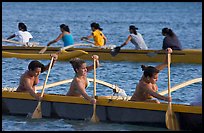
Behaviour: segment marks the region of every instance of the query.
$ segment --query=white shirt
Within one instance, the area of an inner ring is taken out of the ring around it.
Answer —
[[[30,41],[28,40],[34,37],[27,31],[18,31],[14,34],[18,37],[18,41],[21,42],[25,42],[26,43]]]
[[[147,50],[148,48],[145,43],[143,38],[141,34],[137,32],[137,35],[133,34],[130,34],[131,38],[132,37],[130,41],[135,45],[135,49],[138,49]]]

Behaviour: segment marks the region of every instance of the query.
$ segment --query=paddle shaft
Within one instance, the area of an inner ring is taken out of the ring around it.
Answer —
[[[165,120],[167,128],[173,130],[179,130],[179,126],[178,121],[175,114],[172,110],[172,107],[171,102],[168,101],[168,108],[166,114],[166,118]],[[171,93],[170,88],[171,87],[170,84],[170,70],[171,56],[169,52],[168,54],[168,96],[171,97]]]
[[[75,44],[67,46],[66,46],[60,49],[60,51],[64,50],[77,46],[94,46],[91,44]]]
[[[48,71],[45,81],[43,85],[43,88],[41,94],[41,98],[43,96],[45,88],[48,78],[48,77],[50,73],[51,67],[53,63],[54,59],[54,56],[53,58],[52,56],[51,61],[49,65]]]
[[[171,60],[171,56],[168,52],[168,96],[171,97],[171,93],[170,88],[171,88],[170,81],[170,64]]]
[[[41,101],[39,101],[37,106],[34,112],[33,113],[32,118],[42,118],[41,107]],[[50,73],[51,67],[53,63],[54,57],[52,57],[49,65],[48,72],[46,76],[45,82],[44,82],[42,91],[40,97],[43,97],[44,91],[48,78],[48,77]]]
[[[67,46],[61,48],[57,53],[63,51],[61,50],[65,50],[76,46],[89,46],[93,47],[93,45],[91,44],[75,44]],[[46,50],[47,50],[48,46],[46,46],[42,49],[41,49],[39,53],[43,54]]]
[[[48,46],[46,46],[40,50],[39,53],[42,54],[46,51]]]
[[[95,43],[89,40],[85,39],[82,40],[85,41],[94,45],[92,45],[93,48],[106,49],[112,49],[116,46],[114,45],[106,45],[100,46],[96,46]]]
[[[95,43],[87,39],[83,39],[83,41],[85,41],[89,43],[93,44]]]
[[[96,60],[94,58],[94,76],[93,80],[94,84],[94,88],[93,95],[95,99],[96,93]]]
[[[94,85],[93,96],[95,99],[96,95],[96,59],[92,60],[94,61]],[[99,122],[99,119],[96,114],[96,104],[93,104],[93,114],[91,120],[91,122],[95,123]]]

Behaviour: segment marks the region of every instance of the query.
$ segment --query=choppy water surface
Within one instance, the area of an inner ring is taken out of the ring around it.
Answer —
[[[108,43],[118,45],[122,44],[125,40],[128,34],[128,26],[133,23],[139,28],[138,32],[142,33],[147,44],[150,49],[161,49],[163,36],[161,34],[161,29],[165,27],[169,27],[173,29],[178,36],[182,44],[184,49],[195,48],[202,48],[202,3],[190,2],[192,3],[180,2],[182,3],[166,2],[161,3],[153,2],[144,2],[146,3],[134,2],[123,3],[117,2],[109,3],[91,2],[55,3],[28,2],[24,3],[14,2],[4,2],[2,5],[2,37],[5,38],[17,30],[17,22],[26,22],[29,32],[34,36],[33,41],[39,42],[45,46],[49,40],[55,39],[60,32],[59,25],[63,23],[68,24],[76,42],[80,42],[80,38],[90,34],[90,23],[94,21],[99,22],[104,32],[108,39]],[[130,131],[135,130],[141,131],[148,130],[165,130],[167,129],[137,125],[110,123],[106,123],[102,122],[96,125],[86,121],[78,121],[59,119],[42,119],[38,121],[31,121],[21,116],[4,116],[2,118],[2,130],[8,131],[9,130],[15,131],[20,130],[41,130],[45,131],[52,130],[60,131],[64,130],[75,131],[100,130]],[[101,61],[101,66],[97,70],[97,79],[103,80],[110,83],[115,84],[124,89],[128,95],[132,95],[139,80],[142,74],[141,68],[141,64],[157,66],[158,63],[115,62],[107,61]],[[27,69],[27,65],[32,60],[26,60],[11,58],[2,58],[2,87],[17,87],[20,75]],[[171,86],[181,83],[194,78],[198,78],[202,76],[202,65],[192,64],[171,64]],[[189,104],[201,90],[203,83],[197,83],[176,91],[172,93],[173,103]],[[51,71],[47,84],[71,78],[75,75],[71,65],[67,62],[57,62]],[[160,91],[167,89],[167,68],[160,72],[158,86]],[[45,90],[45,93],[49,93],[66,94],[69,85],[61,85]],[[97,95],[112,95],[112,90],[101,85],[97,85]],[[40,84],[42,86],[47,73],[43,73],[40,77]],[[93,83],[87,91],[89,95],[92,95]],[[133,44],[128,44],[125,48],[134,48]],[[88,74],[88,78],[93,78],[93,71]],[[62,42],[52,45],[55,46],[62,46]],[[42,60],[45,65],[50,61]],[[92,61],[87,61],[88,66],[92,64]],[[96,8],[89,8],[91,7],[98,7]]]

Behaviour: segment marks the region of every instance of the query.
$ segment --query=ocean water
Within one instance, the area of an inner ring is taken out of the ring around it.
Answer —
[[[202,48],[202,2],[114,2],[28,2],[2,2],[2,38],[6,38],[18,30],[17,27],[18,22],[24,22],[33,36],[33,41],[39,42],[44,47],[49,41],[54,39],[60,34],[59,25],[63,23],[68,24],[72,33],[76,43],[80,43],[80,37],[91,34],[90,22],[98,22],[103,29],[103,33],[107,36],[108,40],[107,44],[120,45],[125,41],[128,35],[128,29],[130,24],[134,24],[139,28],[138,32],[142,34],[149,49],[161,49],[162,45],[163,37],[161,33],[162,28],[167,27],[172,28],[179,38],[184,49],[188,49],[193,48],[198,49]],[[62,119],[42,119],[39,121],[31,121],[21,116],[12,116],[2,115],[2,130],[7,131],[32,130],[53,131],[87,131],[91,130],[106,131],[110,130],[119,131],[133,131],[166,130],[166,128],[160,128],[148,126],[101,122],[98,124],[92,124],[86,121],[78,121]],[[160,63],[152,63],[122,62],[100,61],[101,65],[97,70],[97,79],[99,79],[117,85],[126,91],[127,95],[131,96],[135,89],[136,85],[141,77],[142,73],[140,66],[142,64],[155,66]],[[20,75],[27,69],[27,65],[32,60],[9,58],[2,58],[2,87],[17,87]],[[202,77],[202,64],[171,64],[171,86],[181,83],[194,78]],[[186,104],[190,104],[201,90],[203,84],[200,82],[180,89],[172,93],[173,103]],[[47,84],[67,79],[73,78],[74,72],[69,62],[57,62],[51,71]],[[160,91],[167,89],[167,67],[159,75],[159,80],[157,84]],[[65,94],[68,90],[68,85],[61,85],[45,90],[45,93]],[[112,90],[101,85],[97,85],[97,95],[112,95]],[[46,73],[40,74],[40,81],[39,85],[43,85]],[[87,90],[88,95],[92,95],[93,83]],[[130,43],[123,48],[131,49],[135,47]],[[62,40],[57,43],[51,46],[63,46]],[[88,74],[88,78],[93,78],[93,71]],[[42,60],[42,63],[46,64],[50,61]],[[87,61],[87,65],[92,65],[92,61]],[[5,45],[12,45],[10,44],[2,43]]]

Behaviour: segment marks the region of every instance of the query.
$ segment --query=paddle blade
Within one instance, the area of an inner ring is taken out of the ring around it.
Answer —
[[[166,125],[168,129],[178,131],[180,130],[179,125],[179,123],[174,112],[173,112],[171,108],[168,108],[167,112],[166,113],[166,118],[165,122],[166,120]]]
[[[31,118],[34,119],[42,118],[41,106],[41,102],[39,102],[34,112],[33,113]]]
[[[112,56],[116,56],[120,51],[121,47],[117,46],[119,47],[115,47],[115,48],[111,50],[111,54]]]
[[[97,115],[93,115],[91,119],[91,122],[96,123],[98,123],[100,121]]]
[[[39,54],[43,54],[47,49],[47,46],[45,47],[39,51]]]
[[[98,123],[100,121],[97,115],[96,114],[96,104],[94,104],[93,113],[91,120],[91,122],[96,123]]]

